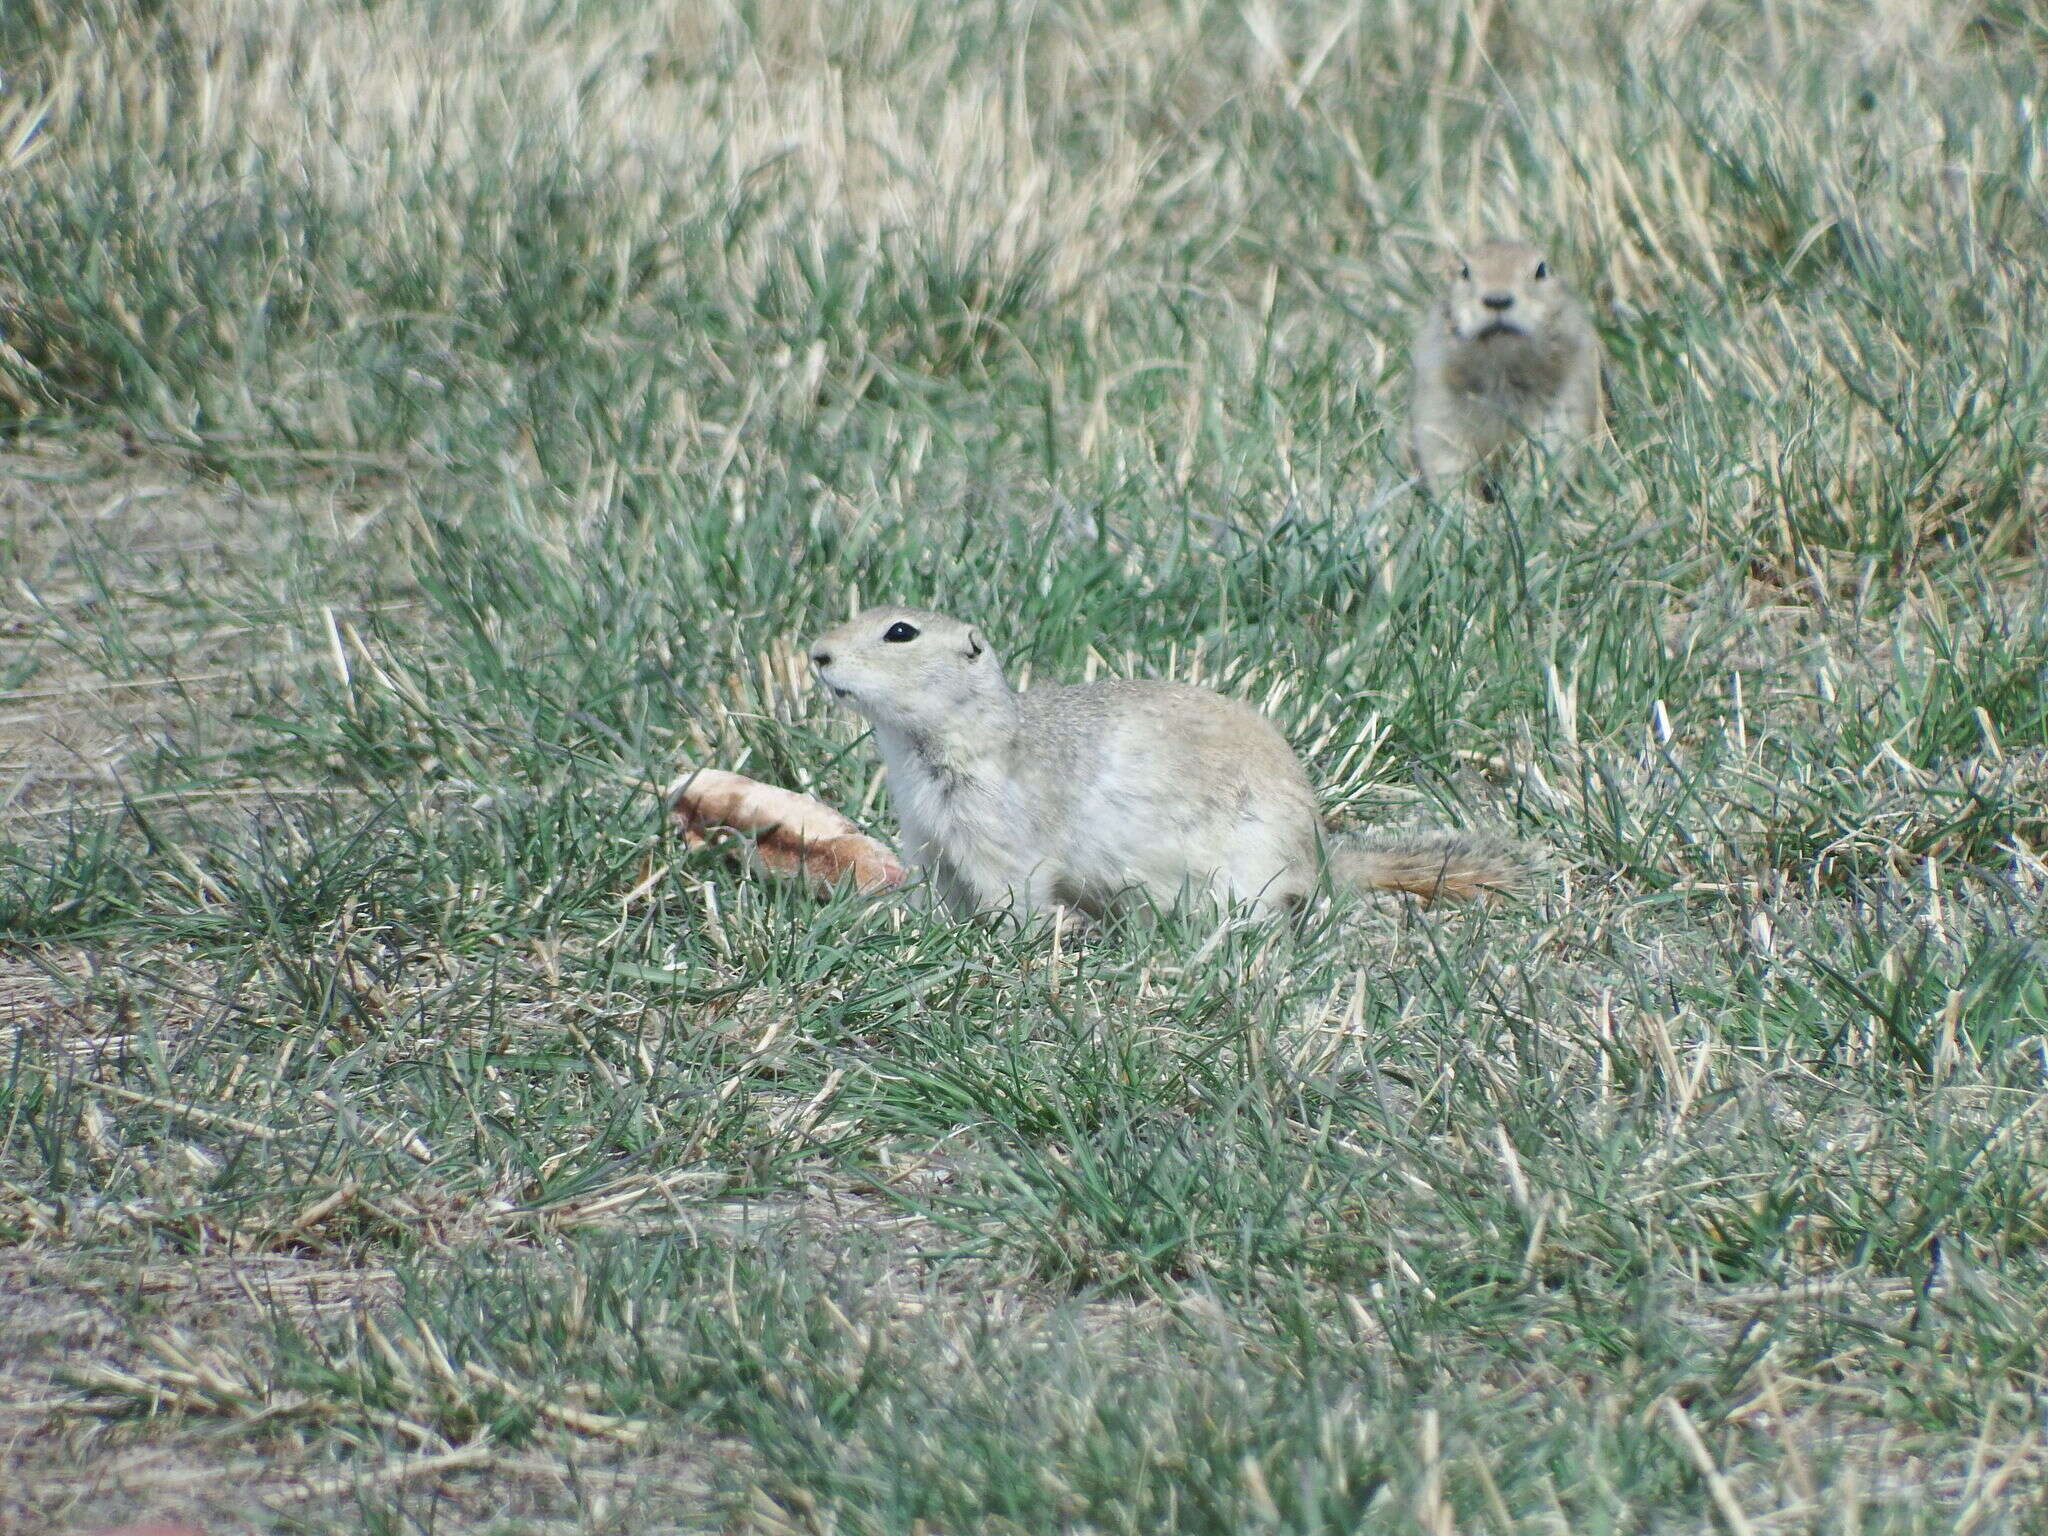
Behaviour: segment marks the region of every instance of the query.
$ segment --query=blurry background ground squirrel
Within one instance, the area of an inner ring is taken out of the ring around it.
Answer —
[[[1005,907],[1021,917],[1058,906],[1101,917],[1137,896],[1166,907],[1186,896],[1252,904],[1266,912],[1294,908],[1318,888],[1326,864],[1335,886],[1465,896],[1511,887],[1524,868],[1511,842],[1452,830],[1325,839],[1314,792],[1293,749],[1273,724],[1247,705],[1200,687],[1139,679],[1012,690],[995,653],[975,627],[932,612],[883,606],[867,610],[813,642],[809,656],[824,686],[872,723],[901,830],[903,851],[957,914]]]
[[[1602,347],[1587,312],[1537,248],[1517,243],[1489,242],[1458,254],[1449,285],[1428,311],[1414,344],[1409,446],[1423,480],[1431,491],[1444,494],[1525,436],[1553,455],[1593,437],[1600,430]]]

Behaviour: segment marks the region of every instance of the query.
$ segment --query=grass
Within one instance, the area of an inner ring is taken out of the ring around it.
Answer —
[[[165,1512],[226,1532],[2027,1532],[2043,1519],[2047,1299],[2048,583],[2042,572],[2041,21],[2015,3],[947,4],[656,6],[643,0],[26,2],[0,11],[0,576],[0,1529],[53,1533]],[[684,761],[742,768],[892,826],[870,748],[804,678],[802,642],[861,603],[886,599],[973,616],[1023,675],[1173,675],[1257,701],[1301,748],[1336,820],[1506,825],[1548,860],[1535,895],[1490,911],[1357,903],[1280,930],[1183,913],[1074,946],[847,895],[821,902],[674,841],[654,792]],[[1590,300],[1610,351],[1615,444],[1576,486],[1525,465],[1497,504],[1432,503],[1404,486],[1398,439],[1407,338],[1442,241],[1488,229],[1541,239]]]

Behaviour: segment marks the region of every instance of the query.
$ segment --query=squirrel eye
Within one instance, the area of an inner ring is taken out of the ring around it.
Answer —
[[[896,643],[906,643],[916,638],[920,632],[914,625],[904,621],[898,621],[889,627],[882,638],[887,642]]]
[[[1539,261],[1535,269],[1534,275],[1535,279],[1540,280],[1547,278],[1548,274],[1546,261]]]
[[[1471,279],[1471,270],[1468,264],[1462,264],[1460,270],[1460,279],[1466,281]]]

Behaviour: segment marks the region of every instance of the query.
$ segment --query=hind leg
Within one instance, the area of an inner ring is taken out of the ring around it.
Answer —
[[[1304,806],[1296,813],[1245,824],[1234,842],[1226,867],[1215,878],[1218,898],[1252,906],[1261,916],[1274,916],[1297,910],[1313,892],[1318,869],[1314,811]]]

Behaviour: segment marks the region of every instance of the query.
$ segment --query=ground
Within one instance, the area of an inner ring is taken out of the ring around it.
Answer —
[[[2048,1032],[2048,572],[2043,565],[2040,17],[2005,0],[1025,5],[886,0],[867,5],[33,0],[0,13],[0,1530],[41,1536],[160,1516],[236,1532],[2033,1532],[2047,1522]],[[805,640],[877,600],[971,616],[1023,680],[1134,674],[1208,683],[1266,709],[1302,751],[1334,825],[1473,824],[1520,839],[1539,866],[1524,894],[1489,906],[1335,899],[1290,925],[1192,911],[1079,935],[946,920],[895,896],[815,896],[676,838],[656,788],[699,763],[807,790],[890,837],[888,792],[857,722],[806,682]],[[1486,232],[1534,239],[1585,296],[1609,353],[1612,441],[1583,465],[1509,464],[1495,500],[1418,493],[1399,452],[1408,335],[1452,245]]]

